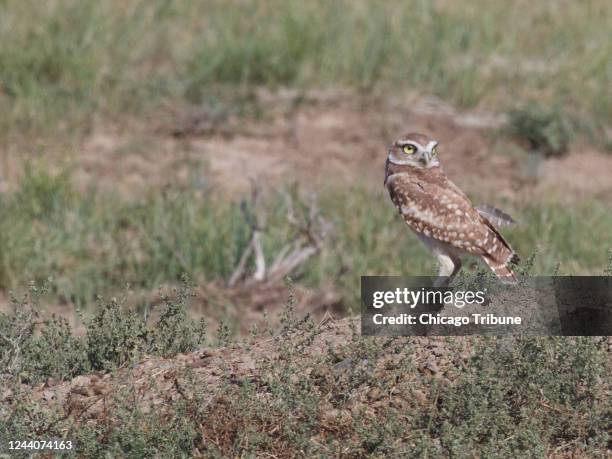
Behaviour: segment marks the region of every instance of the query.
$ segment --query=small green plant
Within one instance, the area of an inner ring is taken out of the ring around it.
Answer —
[[[92,368],[92,362],[88,359],[87,348],[83,340],[75,336],[73,331],[68,322],[65,318],[53,315],[50,319],[44,320],[40,331],[27,347],[26,353],[29,357],[28,371],[33,382],[43,377],[50,377],[56,380],[64,380],[69,379],[77,375],[89,372]]]
[[[0,377],[4,380],[22,377],[22,371],[29,372],[27,363],[31,357],[27,354],[26,350],[35,337],[36,324],[39,317],[36,306],[40,295],[39,290],[34,284],[30,284],[28,291],[20,300],[12,295],[12,311],[8,313],[0,313],[0,339],[2,343],[0,349],[0,367],[2,371]]]
[[[27,383],[36,383],[45,378],[66,379],[91,370],[91,365],[87,357],[87,350],[83,340],[75,336],[72,329],[65,318],[53,315],[49,318],[42,320],[39,311],[39,297],[47,292],[50,284],[46,282],[39,287],[31,283],[27,293],[20,299],[12,297],[12,313],[0,313],[0,366],[3,370],[0,375],[0,380],[8,380]]]
[[[220,347],[225,347],[230,345],[231,341],[231,332],[229,327],[223,319],[221,319],[218,324],[217,331],[217,345]]]
[[[563,445],[579,445],[584,451],[604,449],[608,439],[607,434],[595,427],[605,421],[605,409],[598,404],[602,388],[597,382],[604,370],[604,354],[601,350],[602,340],[589,338],[550,337],[546,338],[499,338],[482,341],[469,366],[453,390],[444,392],[442,396],[442,408],[436,420],[443,446],[452,457],[477,449],[484,455],[516,456],[520,451],[530,451],[542,456],[546,454],[545,441]]]
[[[146,325],[143,319],[133,312],[124,310],[121,303],[114,297],[110,302],[103,303],[99,298],[99,311],[87,325],[87,338],[88,358],[94,370],[109,370],[133,361],[142,356],[147,348],[147,344],[149,339]]]
[[[125,307],[124,302],[114,298],[106,302],[99,298],[98,311],[87,323],[85,336],[75,336],[66,319],[55,316],[42,320],[39,303],[41,295],[47,293],[52,284],[46,283],[39,287],[32,283],[27,294],[20,299],[13,298],[12,313],[0,313],[0,364],[3,369],[0,373],[0,379],[29,383],[35,383],[50,377],[58,380],[67,379],[94,370],[112,370],[130,363],[146,355],[169,356],[197,349],[206,345],[206,324],[204,320],[195,321],[187,316],[188,301],[193,295],[193,287],[185,276],[182,285],[174,291],[176,297],[162,296],[162,309],[158,318],[150,323],[140,314]]]
[[[187,276],[183,275],[181,286],[174,291],[174,298],[162,294],[163,309],[159,318],[149,333],[147,353],[157,355],[167,356],[191,351],[206,345],[206,339],[207,325],[204,317],[195,322],[188,317],[187,312],[189,301],[193,296],[193,286]]]
[[[510,120],[508,129],[509,133],[521,141],[525,142],[530,149],[546,156],[558,156],[564,154],[568,149],[570,138],[570,127],[567,120],[559,109],[554,108],[546,110],[532,105],[530,105],[525,108],[514,110],[510,112]]]

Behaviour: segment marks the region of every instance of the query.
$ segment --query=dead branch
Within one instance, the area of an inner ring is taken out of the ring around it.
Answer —
[[[241,203],[241,211],[251,231],[250,241],[242,255],[237,266],[230,277],[228,284],[231,287],[244,277],[246,272],[247,263],[253,253],[254,254],[256,267],[252,279],[260,281],[265,278],[266,270],[266,265],[261,242],[261,234],[265,227],[265,220],[262,212],[258,211],[258,203],[260,191],[258,185],[251,179],[251,193],[249,205],[244,199]]]
[[[247,262],[251,255],[253,249],[252,240],[243,253],[228,282],[228,287],[233,287],[244,275],[246,268]]]
[[[308,202],[307,209],[298,216],[295,209],[292,195],[285,191],[284,195],[287,211],[286,220],[295,231],[294,237],[279,250],[268,269],[260,238],[265,231],[264,214],[257,206],[259,194],[259,187],[252,181],[250,202],[242,201],[241,208],[245,219],[251,230],[250,241],[241,256],[239,262],[230,277],[228,285],[233,288],[241,279],[245,284],[267,280],[276,281],[287,277],[322,249],[324,240],[331,227],[320,215],[314,193],[310,195]],[[255,268],[251,276],[247,278],[246,274],[248,261],[253,257]]]
[[[261,244],[261,233],[258,231],[254,231],[253,234],[252,241],[253,249],[255,257],[255,262],[256,268],[253,277],[254,280],[259,281],[263,280],[266,276],[266,266],[265,259],[263,251]]]

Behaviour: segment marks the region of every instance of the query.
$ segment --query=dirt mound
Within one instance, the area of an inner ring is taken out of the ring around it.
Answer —
[[[359,326],[358,319],[333,320],[329,316],[309,330],[288,331],[276,337],[262,340],[253,343],[213,349],[204,349],[188,354],[183,354],[170,358],[147,358],[129,367],[123,368],[114,373],[82,375],[66,382],[48,381],[33,393],[33,399],[50,408],[59,408],[65,417],[71,417],[77,422],[106,422],[106,417],[112,417],[114,403],[123,403],[122,394],[132,394],[131,402],[144,413],[154,410],[171,410],[174,402],[185,398],[190,399],[196,396],[195,392],[204,389],[199,398],[199,403],[207,404],[214,403],[221,388],[227,384],[239,386],[247,382],[258,385],[263,397],[268,390],[264,382],[264,373],[288,357],[279,343],[288,339],[300,345],[300,365],[310,373],[316,372],[333,377],[340,377],[365,364],[348,356]],[[460,339],[450,342],[441,338],[422,338],[415,337],[390,340],[412,348],[413,362],[394,362],[394,366],[410,364],[420,371],[404,376],[411,378],[431,377],[450,384],[457,371],[471,355],[472,346],[470,339]],[[329,354],[333,349],[337,362],[333,363],[322,361],[321,357]],[[374,364],[382,373],[389,364],[386,358]],[[367,397],[372,387],[365,386],[358,389]],[[411,394],[396,394],[407,402]],[[380,343],[387,339],[381,338],[371,339]],[[388,399],[388,403],[393,402],[393,397]]]
[[[547,458],[600,457],[606,449],[607,437],[593,436],[603,431],[609,412],[601,401],[609,397],[609,382],[600,376],[609,373],[609,340],[576,338],[542,339],[467,337],[361,338],[357,319],[334,320],[328,317],[318,323],[290,316],[277,335],[212,349],[208,348],[170,358],[147,358],[109,373],[86,374],[65,382],[49,381],[39,387],[2,391],[0,409],[20,412],[20,432],[36,430],[37,434],[74,440],[84,457],[99,457],[99,450],[113,451],[113,456],[158,457],[242,457],[247,456],[302,457],[403,457],[410,453],[413,457],[487,456],[509,457],[538,448]]]

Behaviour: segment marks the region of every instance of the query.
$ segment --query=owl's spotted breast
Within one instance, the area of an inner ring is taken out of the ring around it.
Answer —
[[[440,187],[440,183],[418,180],[406,173],[394,174],[388,182],[388,188],[392,199],[400,214],[413,230],[424,235],[479,255],[483,253],[483,246],[494,236],[486,226],[482,224],[480,216],[464,196],[456,193],[453,189]]]

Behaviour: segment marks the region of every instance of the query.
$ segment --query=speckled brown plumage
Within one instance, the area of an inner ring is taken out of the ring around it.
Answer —
[[[385,170],[385,183],[392,201],[407,224],[416,234],[440,256],[446,256],[453,261],[455,268],[452,272],[441,272],[441,275],[454,275],[458,269],[460,255],[469,254],[481,258],[497,276],[514,279],[515,277],[510,265],[518,261],[516,254],[492,223],[472,205],[467,197],[444,173],[439,164],[435,150],[436,142],[421,134],[409,134],[396,141],[390,148]],[[408,154],[403,151],[407,144],[409,148],[415,147],[414,153]]]

